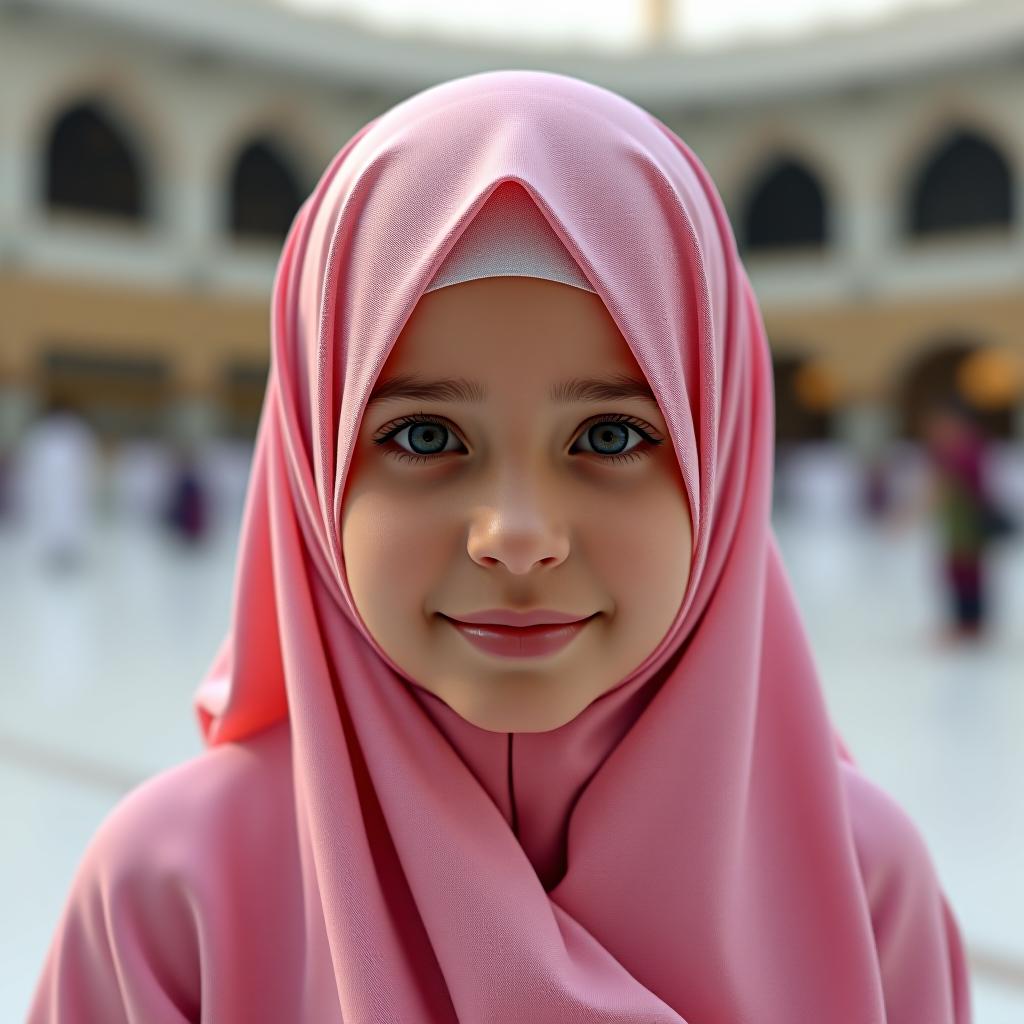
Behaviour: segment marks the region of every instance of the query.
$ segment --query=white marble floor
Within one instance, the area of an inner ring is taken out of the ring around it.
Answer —
[[[235,535],[233,522],[204,551],[186,555],[166,538],[128,520],[98,530],[87,571],[59,582],[39,571],[16,529],[0,524],[0,804],[4,836],[0,851],[0,1020],[21,1021],[77,860],[98,823],[126,790],[145,777],[200,752],[189,699],[228,622]],[[776,530],[811,635],[832,714],[865,771],[887,788],[919,823],[971,948],[976,1024],[1019,1024],[1024,1018],[1024,646],[1024,541],[1014,541],[993,558],[993,585],[998,598],[996,634],[984,649],[942,650],[933,643],[941,614],[929,529],[920,526],[898,535],[835,519],[776,514]]]

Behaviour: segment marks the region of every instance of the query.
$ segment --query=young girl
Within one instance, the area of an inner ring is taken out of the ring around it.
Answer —
[[[241,535],[232,628],[196,698],[208,751],[134,789],[102,824],[83,858],[35,995],[30,1022],[413,1024],[966,1024],[970,1017],[964,949],[927,849],[904,811],[858,770],[829,722],[807,637],[770,528],[773,428],[772,370],[763,324],[717,191],[692,151],[657,119],[617,94],[565,75],[505,70],[457,79],[415,95],[364,127],[343,147],[297,215],[282,254],[272,297],[273,356]]]

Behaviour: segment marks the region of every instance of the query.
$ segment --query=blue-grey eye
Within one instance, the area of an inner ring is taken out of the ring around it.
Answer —
[[[624,424],[613,422],[603,422],[591,426],[584,435],[593,446],[594,450],[600,454],[621,454],[624,450],[629,441],[630,428]]]
[[[408,442],[414,453],[421,455],[435,455],[444,452],[448,441],[458,439],[442,424],[435,420],[410,424],[402,428],[392,436],[397,439],[403,432],[408,431]]]
[[[577,443],[586,442],[582,450],[602,456],[611,457],[631,454],[641,445],[658,443],[645,432],[625,422],[606,419],[601,419],[594,422],[582,432]],[[637,437],[631,447],[627,447],[630,440],[630,432]]]

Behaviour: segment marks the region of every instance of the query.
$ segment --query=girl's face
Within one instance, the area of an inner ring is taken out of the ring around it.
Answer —
[[[342,504],[342,544],[348,579],[357,608],[374,639],[406,674],[476,726],[495,732],[544,732],[565,725],[641,663],[667,632],[684,596],[691,563],[692,532],[688,501],[665,421],[653,397],[560,400],[549,393],[573,379],[646,379],[599,296],[567,285],[529,277],[493,277],[448,286],[422,296],[380,372],[375,394],[401,375],[427,382],[460,377],[480,396],[473,401],[449,395],[371,397],[362,422]],[[555,610],[593,618],[561,650],[541,656],[510,658],[480,650],[449,619],[498,608]]]

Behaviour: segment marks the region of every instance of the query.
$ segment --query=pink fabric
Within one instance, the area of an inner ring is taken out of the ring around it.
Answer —
[[[252,1022],[622,1024],[964,1024],[970,1020],[965,962],[957,928],[920,835],[899,806],[857,770],[831,727],[802,622],[769,525],[774,420],[771,363],[762,320],[716,189],[690,149],[658,120],[618,95],[570,77],[530,71],[502,71],[456,79],[415,95],[364,127],[338,154],[295,219],[281,258],[273,294],[273,357],[240,542],[232,627],[196,698],[208,751],[134,791],[105,822],[82,863],[40,983],[30,1021],[185,1021]],[[601,296],[659,397],[695,516],[693,572],[672,628],[638,670],[559,730],[502,735],[475,728],[398,670],[364,628],[348,590],[338,529],[345,479],[364,404],[393,342],[445,255],[494,190],[524,188]]]

